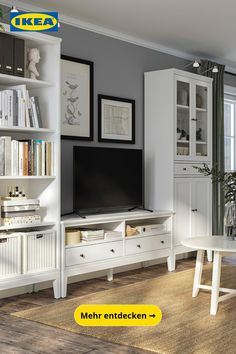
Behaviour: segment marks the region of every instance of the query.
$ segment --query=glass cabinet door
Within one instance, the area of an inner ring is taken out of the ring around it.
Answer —
[[[177,79],[176,86],[177,84],[177,94],[176,117],[176,152],[177,156],[181,156],[184,158],[190,156],[190,128],[191,130],[190,123],[190,82],[181,81],[181,79]]]
[[[201,158],[207,157],[208,155],[208,114],[209,107],[208,106],[208,89],[207,87],[200,84],[196,84],[196,94],[195,98],[196,106],[196,118],[194,118],[196,122],[196,124],[192,126],[195,127],[194,131],[195,137],[196,146],[195,151],[196,157]]]

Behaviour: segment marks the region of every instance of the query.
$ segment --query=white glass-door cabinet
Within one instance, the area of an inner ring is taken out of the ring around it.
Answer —
[[[190,251],[185,247],[180,242],[184,239],[196,236],[210,236],[212,223],[211,212],[212,205],[211,181],[196,170],[194,166],[202,167],[203,163],[212,164],[212,79],[204,76],[175,69],[155,71],[145,73],[145,206],[150,209],[165,210],[173,210],[175,214],[173,222],[173,264],[176,255]]]

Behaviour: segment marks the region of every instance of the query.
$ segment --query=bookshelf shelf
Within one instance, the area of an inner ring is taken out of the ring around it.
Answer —
[[[55,226],[55,223],[51,222],[40,222],[42,223],[32,224],[15,225],[13,226],[0,226],[0,231],[16,230],[30,228],[48,227],[51,227]]]
[[[36,128],[26,127],[10,126],[12,127],[4,126],[0,126],[0,132],[3,131],[15,132],[30,133],[39,133],[37,134],[44,133],[55,133],[55,130],[46,128]]]
[[[53,176],[0,176],[0,180],[28,180],[28,179],[33,180],[37,180],[41,179],[40,180],[50,179],[54,179],[57,177]]]
[[[15,76],[11,75],[4,74],[0,74],[0,86],[7,85],[13,85],[24,84],[30,89],[41,88],[45,88],[54,86],[54,84],[50,82],[39,80],[33,80],[28,78]]]

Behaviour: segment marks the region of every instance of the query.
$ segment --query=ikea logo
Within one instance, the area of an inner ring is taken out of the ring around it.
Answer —
[[[58,13],[56,12],[14,12],[10,14],[10,32],[29,31],[36,31],[53,32],[58,31]]]

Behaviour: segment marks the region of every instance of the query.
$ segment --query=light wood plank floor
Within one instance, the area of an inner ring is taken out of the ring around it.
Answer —
[[[33,353],[50,354],[58,353],[67,354],[77,353],[106,354],[135,354],[146,354],[151,352],[110,343],[87,336],[75,334],[62,330],[11,316],[10,313],[52,303],[56,301],[66,301],[64,300],[54,300],[51,288],[31,294],[22,295],[0,300],[0,353],[5,354],[12,353],[16,354],[20,353],[29,354]],[[138,282],[155,277],[159,277],[168,273],[166,263],[154,266],[126,272],[115,275],[113,282],[107,282],[106,278],[99,278],[72,284],[68,286],[68,295],[67,299],[85,295],[89,293],[100,291]],[[177,261],[176,273],[177,272],[193,268],[195,265],[195,258]]]

